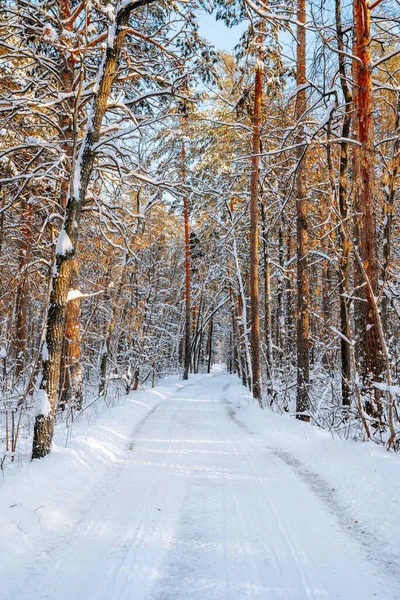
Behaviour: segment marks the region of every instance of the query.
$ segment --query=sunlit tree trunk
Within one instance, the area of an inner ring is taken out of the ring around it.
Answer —
[[[79,297],[68,301],[65,332],[63,368],[60,379],[61,385],[59,407],[62,410],[68,409],[81,410],[83,401],[82,390],[82,380],[83,372],[81,360],[81,343],[80,320],[80,309],[81,301]]]
[[[358,292],[365,301],[358,303],[357,309],[361,314],[361,330],[357,332],[361,356],[361,372],[364,392],[369,394],[366,409],[372,415],[379,418],[382,411],[380,393],[370,385],[373,380],[379,380],[383,367],[382,352],[374,304],[377,291],[377,283],[378,273],[376,255],[375,209],[374,190],[374,170],[375,158],[373,141],[372,93],[371,44],[370,28],[371,20],[368,0],[354,0],[353,10],[354,26],[354,44],[353,53],[358,60],[354,61],[353,72],[355,79],[353,98],[355,109],[355,119],[357,139],[359,143],[355,150],[355,207],[357,212],[359,253],[364,267],[364,274],[359,274],[358,281],[362,286]],[[365,285],[365,275],[368,279],[370,285]]]
[[[396,114],[394,131],[396,136],[393,146],[393,156],[390,162],[389,169],[387,191],[385,207],[385,219],[383,252],[384,262],[382,270],[382,277],[384,285],[392,280],[391,269],[393,259],[392,238],[392,234],[393,214],[395,205],[396,183],[399,172],[400,148],[400,94],[398,91],[397,96]],[[388,311],[389,303],[388,298],[384,295],[382,299],[382,322],[386,331],[388,327]]]
[[[133,9],[150,4],[152,0],[121,1],[117,6],[114,21],[110,28],[103,60],[101,64],[95,92],[85,133],[76,163],[69,196],[66,207],[64,224],[58,240],[49,309],[47,317],[46,350],[43,361],[41,381],[36,410],[33,440],[32,458],[41,458],[50,453],[54,431],[56,401],[59,383],[68,291],[71,283],[79,233],[81,215],[95,159],[95,146],[100,138],[101,127],[111,89],[115,76],[130,14]]]
[[[351,349],[350,344],[347,340],[351,339],[349,308],[349,258],[351,245],[347,237],[344,225],[348,218],[348,209],[347,190],[349,159],[349,145],[347,141],[349,137],[351,128],[351,116],[352,100],[347,78],[344,54],[338,54],[341,87],[345,101],[345,113],[342,128],[342,141],[340,145],[340,156],[338,194],[339,214],[343,225],[339,229],[340,256],[339,261],[339,287],[340,309],[340,329],[343,336],[340,341],[341,359],[342,401],[342,406],[349,406],[351,402]],[[336,0],[336,27],[338,48],[340,52],[344,52],[344,46],[341,10],[341,0]]]
[[[258,221],[259,179],[260,147],[260,139],[263,84],[262,80],[263,76],[263,69],[261,56],[258,56],[256,64],[254,91],[253,126],[252,141],[252,164],[250,190],[250,289],[251,311],[251,350],[252,372],[252,388],[253,398],[257,400],[261,408],[262,406],[262,390],[261,373],[260,350],[260,327],[259,304],[259,261],[258,250],[259,246]]]
[[[303,121],[307,103],[306,90],[301,88],[306,82],[306,0],[297,0],[297,49],[296,72],[296,84],[299,89],[296,98],[295,114],[298,130],[296,142],[298,147],[296,151],[298,163],[296,176],[297,240],[297,383],[296,406],[297,417],[302,420],[310,421],[308,413],[309,407],[308,387],[309,381],[309,278],[308,263],[308,234],[307,193],[305,135]]]
[[[261,204],[261,213],[263,230],[262,243],[264,267],[264,296],[265,308],[264,321],[266,352],[268,379],[272,378],[273,347],[272,340],[272,309],[271,286],[271,267],[267,239],[267,230],[265,208],[263,201]]]
[[[127,261],[125,256],[124,258],[124,263],[121,272],[118,286],[111,309],[111,315],[109,319],[105,324],[105,329],[103,334],[102,347],[100,356],[99,377],[99,396],[106,396],[107,382],[107,371],[112,345],[113,335],[119,308],[119,302],[121,297],[124,284],[127,267]]]

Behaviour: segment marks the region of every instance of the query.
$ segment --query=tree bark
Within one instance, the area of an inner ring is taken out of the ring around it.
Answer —
[[[296,180],[297,236],[297,383],[296,406],[297,418],[306,421],[311,420],[308,412],[310,407],[308,394],[309,374],[309,278],[308,261],[308,233],[307,194],[305,134],[302,122],[306,108],[306,90],[301,88],[306,82],[306,0],[297,0],[297,49],[296,72],[296,84],[299,89],[296,98],[295,114],[298,130],[296,142],[298,147],[296,151],[298,163]]]
[[[122,1],[117,5],[114,23],[110,26],[104,57],[100,67],[92,104],[89,113],[85,133],[75,166],[66,207],[64,224],[58,240],[49,308],[47,318],[46,345],[47,351],[43,360],[41,381],[34,428],[32,455],[32,459],[45,457],[51,450],[54,428],[56,403],[60,374],[60,367],[65,327],[67,297],[72,277],[74,260],[76,254],[81,214],[92,172],[96,152],[95,147],[100,138],[100,132],[110,92],[115,76],[130,14],[135,9],[149,4],[155,0],[138,0],[134,1]]]
[[[294,353],[295,341],[295,327],[294,318],[296,310],[294,301],[295,293],[295,270],[292,261],[295,255],[295,251],[294,236],[290,230],[291,219],[289,215],[287,230],[287,256],[286,254],[288,269],[285,289],[286,309],[286,356],[292,361],[292,357]]]
[[[355,150],[355,206],[357,214],[360,254],[363,265],[363,273],[359,273],[358,280],[363,285],[359,291],[364,302],[359,303],[358,309],[361,313],[362,327],[358,334],[361,357],[361,373],[364,393],[368,395],[366,406],[367,412],[378,419],[382,413],[381,394],[370,382],[379,380],[383,369],[383,357],[375,309],[375,296],[377,292],[378,274],[376,255],[376,248],[374,184],[374,169],[375,157],[373,141],[372,94],[371,41],[370,28],[371,21],[368,0],[354,0],[353,10],[354,26],[354,44],[353,53],[358,60],[354,62],[353,72],[355,77],[354,99],[356,132],[359,145]],[[366,285],[365,275],[370,285]]]
[[[121,273],[117,290],[116,291],[114,302],[112,304],[112,309],[111,316],[105,327],[103,343],[100,357],[99,380],[99,396],[106,396],[107,378],[107,370],[109,358],[111,351],[113,335],[119,304],[125,279],[127,264],[126,256],[124,258],[124,262]]]
[[[81,301],[79,297],[68,302],[66,320],[64,347],[63,369],[61,372],[61,383],[59,407],[62,411],[68,408],[78,411],[82,409],[83,400],[82,389],[82,379],[81,348],[80,317],[80,309]]]
[[[232,340],[233,372],[241,376],[240,363],[239,359],[240,353],[240,344],[238,328],[238,318],[234,294],[232,285],[231,280],[231,274],[229,264],[227,261],[227,268],[228,290],[230,301],[231,318],[232,332]]]
[[[191,361],[191,299],[190,295],[191,289],[190,252],[189,218],[189,206],[187,193],[186,192],[183,199],[184,207],[184,221],[185,243],[185,332],[184,355],[184,370],[183,379],[188,380]],[[183,180],[185,183],[186,173],[186,153],[185,144],[183,140],[181,154],[182,164]]]
[[[273,348],[272,331],[272,308],[271,287],[271,283],[270,279],[271,275],[271,270],[267,239],[267,232],[265,208],[263,201],[261,204],[261,213],[263,233],[262,241],[264,266],[264,291],[265,313],[264,318],[265,322],[264,326],[265,332],[267,367],[268,379],[272,379]]]
[[[285,339],[286,335],[285,320],[284,297],[284,243],[282,217],[279,221],[278,241],[279,245],[278,254],[279,252],[279,265],[278,278],[277,301],[277,332],[276,337],[279,348],[279,355],[278,353],[279,360],[282,365],[285,361]]]
[[[21,204],[22,223],[21,228],[21,240],[19,248],[19,270],[17,287],[16,291],[15,314],[16,321],[15,332],[15,354],[16,358],[15,377],[17,380],[23,371],[26,357],[26,338],[27,332],[26,327],[27,309],[28,305],[27,282],[27,269],[30,258],[32,243],[32,209],[24,198]]]
[[[343,225],[339,230],[339,244],[340,248],[339,269],[340,326],[341,332],[343,336],[340,341],[341,357],[342,405],[348,407],[351,403],[351,346],[347,340],[351,339],[349,308],[349,259],[351,243],[347,238]],[[348,216],[347,189],[349,158],[349,145],[347,140],[350,136],[352,99],[347,80],[344,55],[338,54],[341,87],[345,101],[345,114],[342,129],[342,141],[340,145],[340,156],[338,190],[339,217],[344,225],[347,221]],[[341,0],[336,0],[336,27],[338,48],[340,52],[344,51],[343,31],[341,13]]]
[[[208,358],[207,369],[207,373],[210,373],[212,364],[212,352],[213,332],[213,318],[210,319],[210,320],[208,336],[207,345],[207,354]]]
[[[255,76],[254,95],[252,146],[252,158],[251,162],[252,166],[250,188],[250,289],[251,311],[251,350],[252,372],[252,391],[253,397],[258,403],[262,409],[262,388],[261,373],[260,350],[260,326],[259,303],[259,264],[258,249],[259,245],[258,230],[259,173],[260,151],[260,136],[262,111],[263,75],[263,69],[261,55],[257,59]]]

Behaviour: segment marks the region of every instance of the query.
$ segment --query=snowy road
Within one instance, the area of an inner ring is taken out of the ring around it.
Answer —
[[[19,574],[19,581],[7,595],[7,600],[179,600],[296,599],[389,600],[399,597],[399,584],[376,563],[368,563],[366,549],[342,527],[337,516],[289,463],[268,447],[268,442],[245,428],[236,417],[228,402],[231,377],[216,372],[212,377],[197,378],[157,405],[134,432],[123,462],[115,467],[92,492],[93,506],[82,508],[79,517],[43,548],[38,548],[38,557]]]

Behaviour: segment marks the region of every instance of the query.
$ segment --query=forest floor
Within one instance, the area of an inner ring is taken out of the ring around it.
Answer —
[[[134,392],[125,402],[83,422],[75,424],[65,449],[65,430],[58,428],[54,452],[44,460],[29,463],[28,458],[6,473],[0,484],[0,598],[6,600],[270,600],[291,599],[394,600],[400,598],[400,458],[375,445],[333,440],[325,431],[254,406],[238,379],[217,368],[209,375],[192,376],[187,383],[171,376],[153,390]]]

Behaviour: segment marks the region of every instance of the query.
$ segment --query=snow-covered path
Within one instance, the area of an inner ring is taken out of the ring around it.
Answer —
[[[92,506],[82,507],[75,520],[37,550],[37,554],[7,586],[7,600],[177,600],[297,599],[388,600],[400,597],[400,582],[376,562],[367,561],[368,549],[347,531],[336,514],[305,479],[300,476],[283,453],[268,447],[268,441],[252,433],[241,423],[228,402],[232,377],[215,372],[211,377],[197,377],[154,408],[135,430],[126,450],[126,459],[113,467],[91,492]]]

